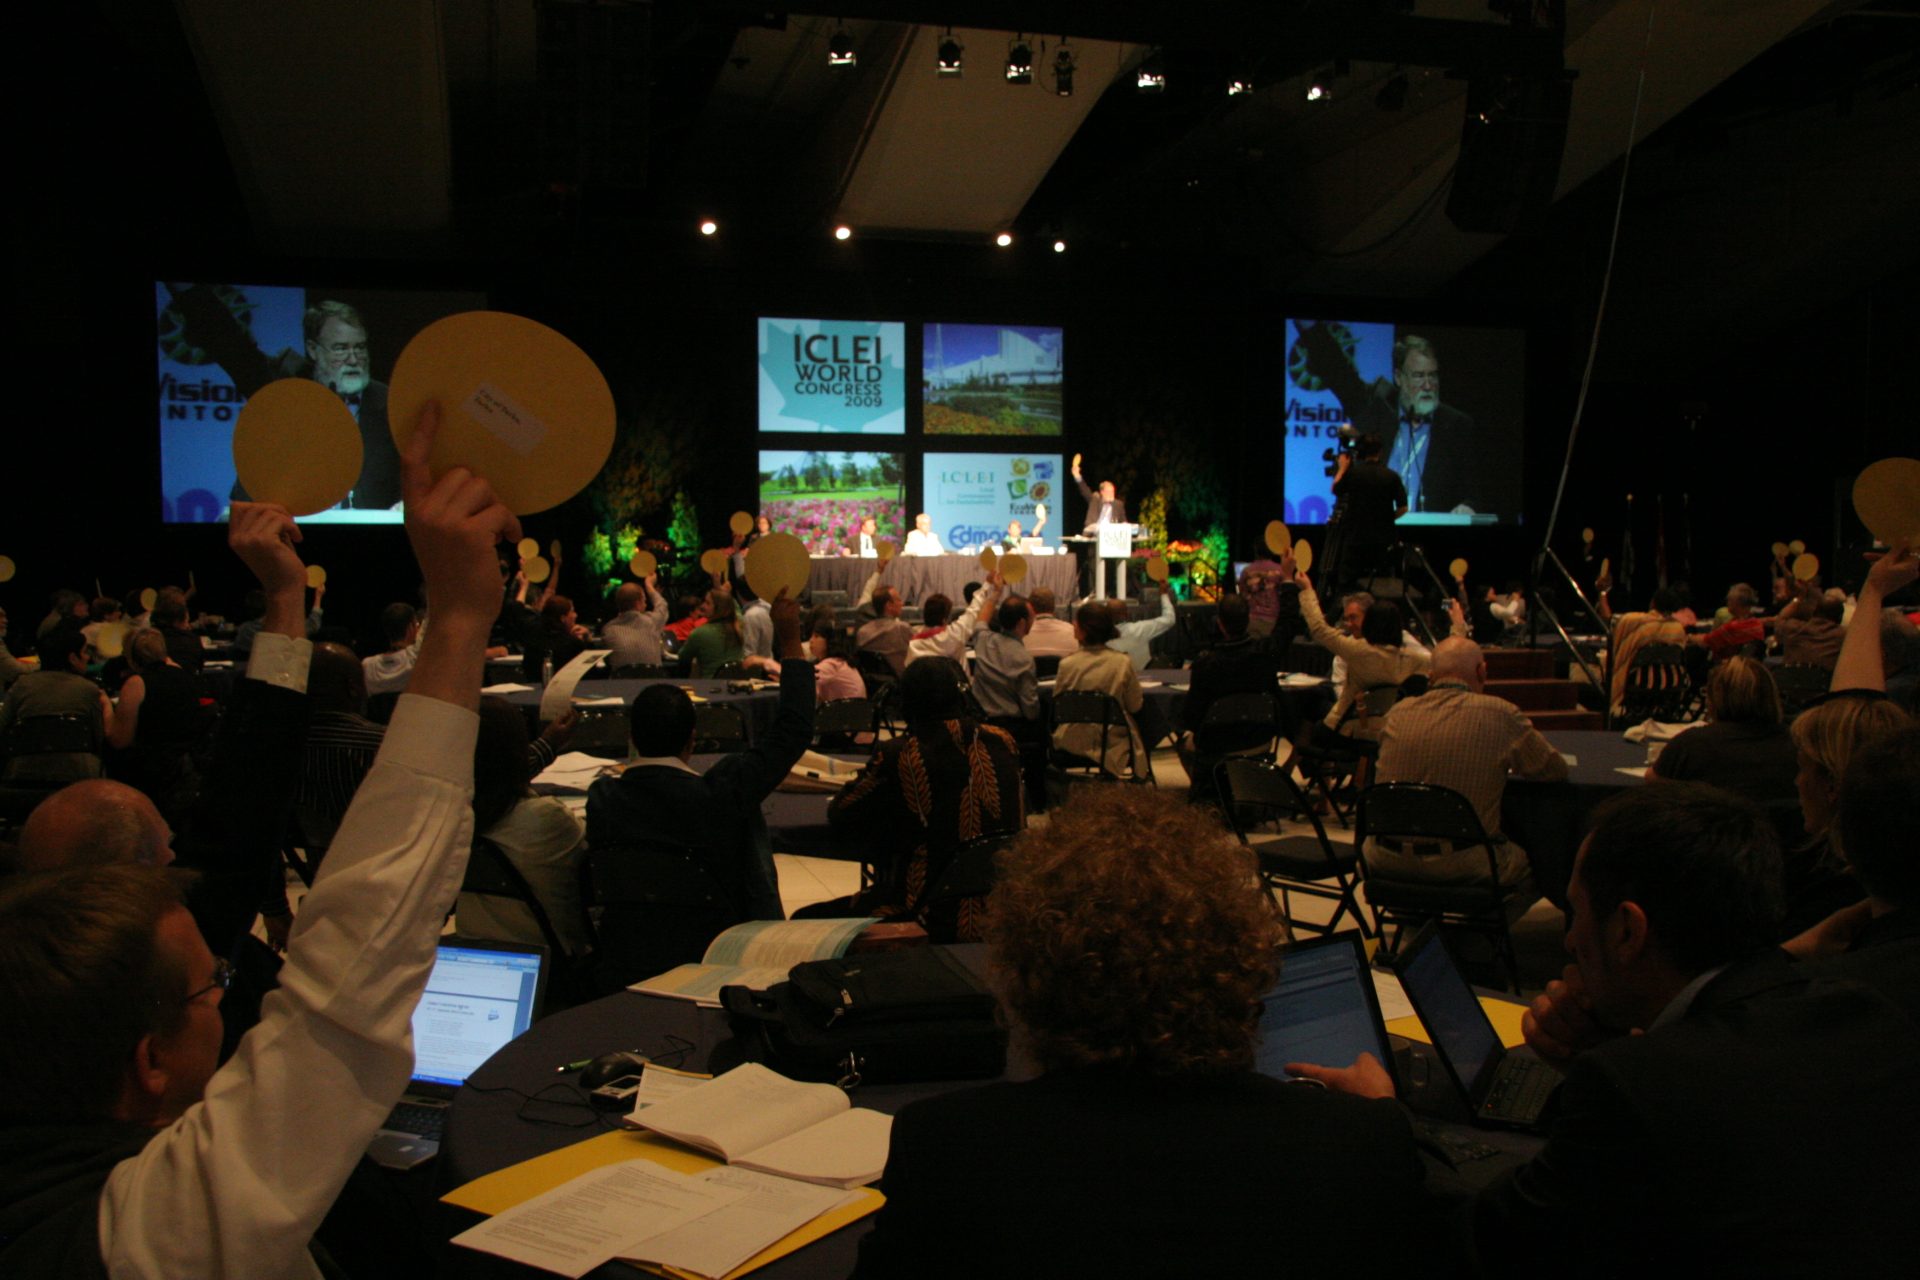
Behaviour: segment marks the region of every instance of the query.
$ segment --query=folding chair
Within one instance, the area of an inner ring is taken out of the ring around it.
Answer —
[[[747,733],[745,717],[737,705],[710,703],[695,704],[694,749],[697,753],[731,752],[743,749],[747,746]]]
[[[1034,660],[1037,679],[1041,680],[1054,679],[1057,675],[1061,660],[1061,655],[1035,655]]]
[[[1680,722],[1686,718],[1692,695],[1692,684],[1686,668],[1684,651],[1681,646],[1670,644],[1647,644],[1635,654],[1628,669],[1623,697],[1626,721],[1638,723],[1650,718],[1663,722]]]
[[[1054,747],[1049,750],[1050,763],[1071,775],[1089,779],[1153,784],[1150,746],[1136,754],[1131,722],[1118,700],[1105,693],[1081,690],[1056,691],[1051,699],[1049,742],[1054,740],[1053,732],[1064,726],[1078,724],[1098,725],[1100,730],[1099,746],[1092,760]],[[1127,754],[1127,772],[1123,775],[1109,770],[1105,763],[1108,744],[1116,732],[1125,743]],[[1143,776],[1141,754],[1145,755]]]
[[[813,742],[815,747],[824,750],[846,750],[872,752],[877,734],[875,705],[867,698],[844,698],[827,701],[816,706]],[[862,734],[870,735],[865,743],[859,741]]]
[[[1783,665],[1773,669],[1771,673],[1778,689],[1784,714],[1789,717],[1796,715],[1828,692],[1831,684],[1831,671],[1816,665],[1795,663]]]
[[[460,893],[520,903],[529,912],[554,962],[551,1003],[567,1007],[591,998],[594,928],[590,917],[583,915],[577,923],[590,941],[586,953],[571,954],[527,879],[495,843],[482,837],[475,837]],[[461,932],[467,936],[485,937],[466,922],[461,922]]]
[[[1508,971],[1514,991],[1520,991],[1520,975],[1509,926],[1539,897],[1529,877],[1514,886],[1502,886],[1495,846],[1500,839],[1488,836],[1472,804],[1457,791],[1435,785],[1397,782],[1374,785],[1360,793],[1355,843],[1376,929],[1384,939],[1389,925],[1393,929],[1392,944],[1396,948],[1403,929],[1433,920],[1443,928],[1465,929],[1488,936]],[[1366,847],[1369,840],[1392,846],[1396,852],[1437,860],[1445,852],[1483,849],[1487,866],[1486,878],[1468,881],[1412,878],[1400,873],[1379,872],[1368,861]]]
[[[1342,917],[1350,912],[1362,936],[1374,936],[1353,893],[1359,864],[1354,844],[1332,842],[1313,810],[1308,796],[1294,783],[1286,766],[1250,758],[1229,758],[1216,765],[1215,779],[1229,822],[1240,842],[1256,852],[1261,879],[1269,891],[1279,890],[1281,910],[1289,928],[1330,934],[1337,931]],[[1290,895],[1296,893],[1337,902],[1338,906],[1326,924],[1296,920],[1291,909]],[[1313,836],[1259,835],[1258,828],[1294,814],[1312,825]],[[1247,810],[1260,811],[1250,821]]]
[[[1195,798],[1205,798],[1204,785],[1215,782],[1218,762],[1229,756],[1248,756],[1270,760],[1274,758],[1280,737],[1279,714],[1272,693],[1244,692],[1222,696],[1210,704],[1200,726],[1195,730],[1193,754],[1198,768],[1204,775],[1204,783],[1196,782]]]
[[[14,722],[0,747],[0,818],[13,825],[23,825],[31,811],[49,795],[73,781],[102,777],[103,737],[92,716],[74,714],[30,716]]]
[[[1358,718],[1377,719],[1384,716],[1402,696],[1402,686],[1382,685],[1365,689],[1351,705],[1337,728],[1328,734],[1308,725],[1306,739],[1297,748],[1293,759],[1304,778],[1320,792],[1327,805],[1342,827],[1347,827],[1353,804],[1341,805],[1340,795],[1364,788],[1367,769],[1378,756],[1378,741],[1343,734],[1339,730]]]
[[[958,922],[962,903],[969,899],[984,899],[991,891],[998,878],[998,856],[1014,838],[1014,834],[1002,833],[979,837],[960,845],[942,873],[923,892],[910,913],[912,917],[929,922],[930,935],[937,941],[953,941],[951,934],[943,936],[933,930],[936,923],[944,933],[949,914]]]
[[[753,673],[744,662],[735,661],[720,664],[710,675],[704,675],[703,678],[719,680],[744,680],[752,677]]]
[[[627,707],[583,707],[578,709],[576,725],[567,745],[570,750],[610,759],[625,759],[630,753],[630,723]]]
[[[599,981],[603,990],[618,990],[681,964],[699,962],[713,937],[747,917],[743,904],[735,903],[708,869],[706,850],[660,839],[650,839],[604,848],[590,848],[588,855],[595,892],[602,911],[598,929]]]

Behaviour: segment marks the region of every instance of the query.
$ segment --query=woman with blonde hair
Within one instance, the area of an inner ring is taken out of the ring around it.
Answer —
[[[1862,899],[1864,891],[1833,845],[1833,830],[1839,796],[1849,762],[1863,747],[1889,737],[1912,723],[1912,718],[1890,701],[1876,695],[1837,695],[1801,713],[1791,724],[1791,738],[1797,753],[1796,784],[1807,841],[1786,853],[1784,860],[1784,886],[1787,908],[1782,937],[1792,937],[1837,910]]]
[[[1027,831],[1005,854],[986,917],[991,973],[1012,1026],[1015,1049],[1034,1059],[1039,1076],[920,1100],[896,1116],[884,1179],[888,1198],[863,1246],[857,1276],[1257,1274],[1276,1269],[1273,1236],[1257,1227],[1284,1208],[1284,1272],[1317,1276],[1374,1275],[1416,1262],[1425,1244],[1437,1238],[1407,1115],[1392,1100],[1359,1098],[1255,1072],[1261,998],[1273,987],[1280,925],[1249,852],[1180,795],[1139,788],[1091,787],[1076,790],[1046,828]]]
[[[1783,830],[1789,835],[1797,828],[1798,814],[1791,806],[1797,763],[1794,743],[1782,721],[1782,703],[1772,675],[1763,664],[1745,656],[1733,656],[1715,667],[1707,682],[1706,699],[1709,723],[1682,732],[1666,745],[1650,769],[1651,776],[1667,780],[1707,782],[1731,791],[1769,809],[1781,809]]]

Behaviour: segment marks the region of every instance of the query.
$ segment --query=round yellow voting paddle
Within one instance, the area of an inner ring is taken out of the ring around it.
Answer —
[[[889,560],[898,553],[899,547],[897,543],[892,541],[880,541],[875,544],[876,555],[878,559],[884,562]]]
[[[1807,582],[1816,577],[1819,571],[1819,561],[1816,555],[1808,553],[1801,553],[1794,561],[1792,565],[1792,573],[1795,579],[1802,582]]]
[[[535,557],[540,554],[540,548],[537,540],[531,537],[523,537],[518,543],[516,549],[519,556],[523,560]]]
[[[1303,539],[1294,541],[1292,549],[1297,569],[1302,572],[1310,571],[1313,561],[1313,553],[1310,544]]]
[[[1590,544],[1595,540],[1595,535],[1592,527],[1582,528],[1581,535],[1583,543]]]
[[[1920,543],[1920,460],[1902,457],[1881,459],[1865,468],[1856,480],[1852,494],[1856,515],[1877,540],[1890,546],[1903,542],[1910,546]]]
[[[103,625],[96,634],[94,645],[97,652],[104,658],[118,658],[124,653],[125,641],[130,629],[126,622],[111,622]]]
[[[8,557],[0,556],[0,582],[10,581],[16,575],[16,564]]]
[[[1029,575],[1029,565],[1025,557],[1016,553],[1009,553],[999,560],[999,570],[1004,581],[1009,584],[1019,584]]]
[[[1146,576],[1152,581],[1164,583],[1169,575],[1169,565],[1163,556],[1155,555],[1147,559],[1145,567]]]
[[[1788,548],[1789,552],[1796,556],[1803,555],[1806,551],[1806,545],[1803,540],[1795,539],[1788,543]]]
[[[745,536],[753,530],[755,522],[753,515],[743,510],[735,511],[730,517],[728,524],[732,533],[741,536]]]
[[[700,562],[701,568],[710,575],[718,576],[726,573],[728,565],[728,553],[719,549],[709,549],[701,555]]]
[[[328,577],[326,569],[318,564],[314,564],[307,567],[306,580],[309,588],[318,588],[325,585]]]
[[[345,402],[331,389],[310,379],[295,377],[272,381],[250,396],[238,415],[231,442],[238,480],[253,501],[280,504],[296,517],[324,511],[342,501],[359,479],[364,455],[359,429]]]
[[[1286,525],[1281,520],[1272,520],[1265,528],[1265,544],[1273,554],[1284,557],[1292,545],[1292,536]]]
[[[143,611],[150,612],[154,607],[157,600],[157,591],[152,588],[146,588],[141,591],[138,598]]]
[[[562,559],[562,544],[560,539],[556,538],[549,543],[548,550],[548,554],[551,560],[557,563]]]
[[[759,598],[772,601],[784,587],[791,597],[797,597],[806,586],[810,573],[810,558],[804,543],[792,534],[773,533],[762,537],[753,546],[747,557],[745,572],[748,584]]]
[[[522,560],[522,569],[529,583],[539,584],[544,582],[551,576],[552,566],[545,558],[537,555]]]
[[[629,568],[636,578],[644,578],[657,573],[657,560],[653,553],[645,550],[637,550],[629,562]]]
[[[502,312],[474,311],[444,317],[416,333],[397,359],[389,388],[389,423],[396,443],[404,450],[425,405],[432,400],[441,406],[441,425],[429,459],[434,474],[463,465],[486,479],[503,505],[521,516],[548,509],[574,496],[599,473],[611,450],[615,429],[614,400],[606,380],[592,360],[564,335],[536,321]]]
[[[1449,574],[1455,581],[1463,581],[1469,567],[1468,562],[1463,558],[1456,558],[1449,563]]]
[[[977,557],[980,568],[990,574],[998,568],[1000,560],[1000,553],[999,548],[992,546],[982,547]]]
[[[1773,557],[1777,560],[1785,559],[1789,552],[1789,548],[1785,542],[1776,541],[1770,545]]]

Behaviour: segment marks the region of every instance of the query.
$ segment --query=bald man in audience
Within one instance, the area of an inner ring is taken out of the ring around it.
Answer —
[[[100,779],[72,783],[49,796],[34,809],[19,836],[17,866],[21,872],[51,871],[69,867],[130,863],[164,867],[173,861],[172,831],[148,795],[116,781]]]
[[[1473,805],[1487,834],[1495,840],[1494,853],[1502,886],[1517,885],[1527,877],[1529,865],[1525,851],[1501,834],[1501,805],[1508,776],[1555,782],[1568,777],[1567,763],[1511,702],[1484,694],[1487,670],[1481,646],[1465,638],[1449,637],[1433,650],[1427,694],[1398,701],[1383,719],[1377,781],[1423,783],[1447,787],[1464,795]],[[1460,881],[1484,880],[1489,869],[1485,851],[1477,847],[1427,855],[1393,842],[1370,840],[1366,851],[1369,873],[1392,879]]]

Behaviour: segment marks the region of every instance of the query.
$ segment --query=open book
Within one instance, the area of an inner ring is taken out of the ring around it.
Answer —
[[[777,789],[788,792],[837,792],[853,781],[861,771],[861,766],[809,750],[802,753]]]
[[[852,1188],[878,1179],[884,1169],[890,1140],[891,1116],[850,1105],[846,1093],[836,1086],[794,1082],[757,1063],[747,1063],[711,1081],[632,1113],[626,1122],[704,1151],[738,1167],[832,1187]]]
[[[691,1001],[707,1007],[720,1008],[719,990],[733,984],[761,991],[787,979],[791,967],[809,960],[834,958],[844,955],[855,938],[878,918],[875,917],[788,921],[748,921],[725,930],[712,941],[699,964],[686,964],[632,985],[629,990]]]

